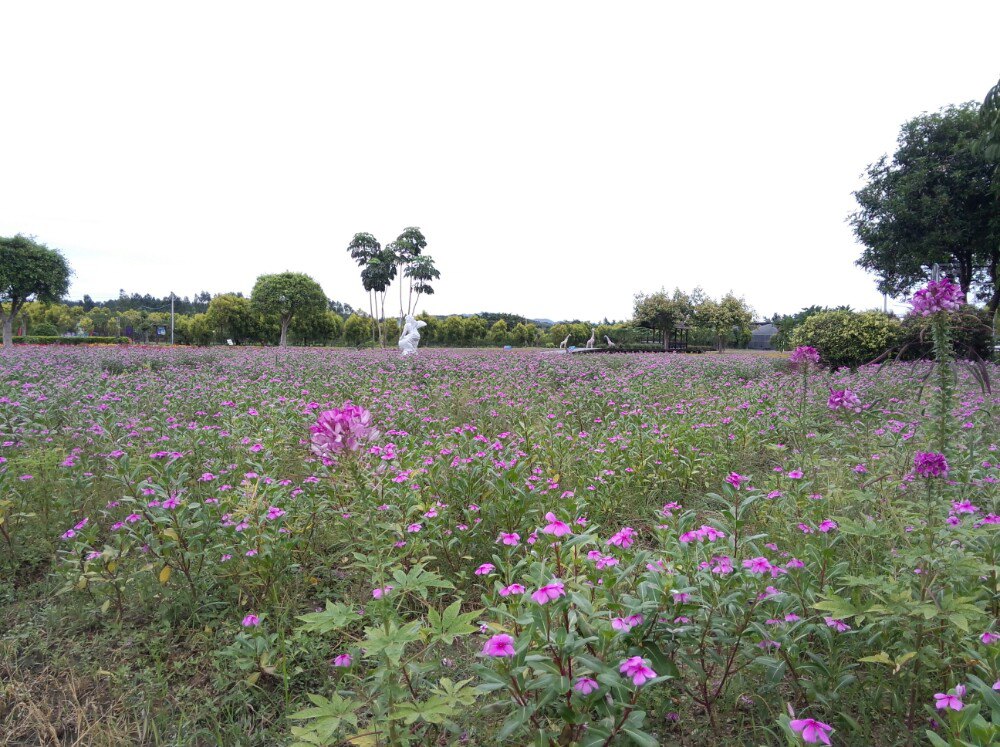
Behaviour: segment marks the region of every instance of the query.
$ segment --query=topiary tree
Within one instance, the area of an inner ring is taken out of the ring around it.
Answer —
[[[0,322],[3,328],[3,340],[4,350],[11,351],[13,339],[13,321],[25,303],[33,298],[43,301],[54,302],[66,294],[72,272],[65,259],[59,252],[20,234],[10,238],[0,237]]]
[[[324,313],[327,309],[328,300],[320,285],[308,275],[300,273],[285,272],[280,274],[259,276],[251,294],[251,304],[260,313],[266,316],[276,317],[280,326],[279,346],[283,347],[287,346],[287,332],[290,324],[294,318]]]
[[[793,332],[791,342],[792,347],[811,346],[818,351],[823,363],[834,368],[844,366],[855,367],[873,361],[887,351],[897,346],[902,338],[902,325],[898,319],[877,311],[856,312],[845,310],[823,312],[810,316]]]

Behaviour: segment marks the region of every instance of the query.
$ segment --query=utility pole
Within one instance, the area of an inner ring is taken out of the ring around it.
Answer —
[[[174,344],[174,304],[175,294],[171,290],[171,313],[170,336],[170,343],[172,347]]]

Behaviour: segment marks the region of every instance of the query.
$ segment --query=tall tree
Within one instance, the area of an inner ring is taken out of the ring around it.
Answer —
[[[392,251],[395,258],[397,273],[402,277],[407,266],[418,258],[427,244],[426,239],[418,227],[406,227],[396,240],[386,247]],[[403,305],[403,292],[402,283],[400,283],[399,290],[400,312],[400,324],[402,325],[404,316]]]
[[[966,104],[919,116],[902,125],[897,150],[891,160],[885,155],[866,169],[867,185],[854,193],[860,208],[848,218],[859,241],[865,247],[857,264],[876,275],[880,292],[901,297],[926,280],[929,267],[937,262],[958,282],[965,294],[976,293],[994,312],[1000,300],[998,269],[1000,254],[996,236],[1000,223],[992,192],[994,170],[979,147],[984,126],[976,105]]]
[[[415,313],[421,295],[431,295],[435,292],[429,282],[440,278],[440,272],[436,269],[433,259],[428,255],[420,255],[407,264],[404,271],[405,276],[409,279],[409,294],[407,306],[407,314]]]
[[[637,325],[662,331],[664,336],[664,350],[669,349],[670,337],[680,324],[684,323],[693,315],[693,308],[690,297],[676,287],[672,294],[668,294],[665,289],[649,294],[636,294],[634,301],[634,320]]]
[[[11,238],[0,237],[0,322],[4,328],[2,333],[4,350],[9,351],[13,346],[13,320],[27,301],[34,299],[46,302],[56,301],[66,294],[72,272],[59,250],[51,249],[31,238],[19,234]]]
[[[368,295],[371,319],[376,319],[375,304],[375,293],[371,272],[366,278],[366,271],[371,260],[379,256],[382,249],[381,245],[372,234],[365,232],[355,233],[347,248],[350,255],[362,269],[362,283]],[[374,326],[372,330],[374,343],[374,336],[377,332]]]
[[[1000,164],[1000,81],[987,92],[979,112],[983,127],[983,133],[980,144],[983,150],[984,156],[990,161],[996,164]]]
[[[261,314],[277,317],[280,327],[279,347],[287,347],[287,330],[293,318],[323,313],[327,310],[328,300],[320,285],[308,275],[300,273],[285,272],[279,274],[259,276],[251,294],[251,303]]]

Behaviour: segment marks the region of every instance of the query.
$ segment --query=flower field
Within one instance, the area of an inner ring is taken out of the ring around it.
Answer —
[[[1000,740],[1000,591],[998,587],[1000,444],[996,367],[920,362],[829,372],[804,348],[792,360],[748,355],[609,355],[584,358],[528,351],[425,351],[404,361],[394,352],[309,349],[25,349],[0,359],[0,744],[446,745],[995,744]]]

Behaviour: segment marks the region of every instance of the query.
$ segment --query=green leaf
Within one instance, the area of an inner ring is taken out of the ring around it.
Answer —
[[[384,655],[394,666],[399,666],[402,655],[407,645],[419,639],[420,635],[421,621],[416,620],[400,628],[394,622],[390,622],[388,629],[382,627],[365,629],[366,634],[365,641],[366,656],[373,657]]]
[[[447,645],[452,644],[455,638],[471,634],[478,630],[478,626],[471,623],[483,612],[479,610],[461,614],[461,600],[457,600],[444,610],[442,615],[432,608],[428,610],[429,635],[431,641],[439,641]]]
[[[342,603],[332,603],[326,599],[326,609],[321,612],[309,613],[296,618],[304,623],[298,630],[306,632],[312,632],[325,633],[343,628],[351,622],[359,617],[351,608]]]
[[[307,727],[299,727],[299,732],[293,731],[293,735],[311,744],[322,745],[330,745],[337,742],[333,738],[342,725],[349,724],[357,728],[357,717],[354,712],[362,705],[358,702],[335,695],[330,699],[311,693],[306,696],[316,707],[304,709],[288,716],[289,719],[313,721]]]

